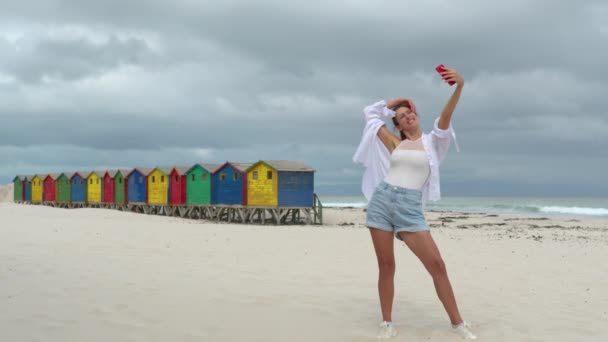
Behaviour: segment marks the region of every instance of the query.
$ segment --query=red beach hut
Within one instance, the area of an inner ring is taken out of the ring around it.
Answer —
[[[189,171],[190,167],[175,167],[171,170],[170,177],[171,180],[170,185],[170,196],[169,200],[171,205],[182,205],[186,204],[187,186],[187,177],[186,173]]]
[[[56,185],[55,181],[58,177],[60,175],[54,174],[49,174],[44,178],[43,183],[43,202],[55,202],[56,200]]]
[[[118,170],[107,170],[103,176],[103,196],[102,203],[115,203],[115,177]]]

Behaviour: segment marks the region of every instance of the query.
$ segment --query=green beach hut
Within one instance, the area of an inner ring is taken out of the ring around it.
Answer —
[[[57,196],[56,201],[59,203],[69,203],[71,200],[71,179],[74,173],[64,173],[66,172],[60,174],[56,180],[57,188]]]

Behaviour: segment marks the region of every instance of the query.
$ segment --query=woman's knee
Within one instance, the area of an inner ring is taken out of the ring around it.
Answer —
[[[391,275],[395,273],[395,262],[394,257],[378,257],[378,264],[379,270],[381,275]]]
[[[433,278],[438,277],[442,277],[447,276],[447,271],[445,263],[441,257],[437,256],[438,257],[433,257],[429,262],[428,266],[428,270],[431,275]]]

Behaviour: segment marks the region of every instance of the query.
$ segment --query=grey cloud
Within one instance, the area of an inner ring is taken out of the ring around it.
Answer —
[[[441,171],[446,193],[483,193],[487,187],[503,193],[526,192],[559,193],[559,186],[571,179],[583,179],[567,191],[606,194],[606,187],[596,186],[608,164],[601,157],[608,148],[604,132],[608,128],[607,75],[604,66],[608,56],[605,14],[608,8],[603,1],[572,2],[522,1],[499,3],[477,1],[449,2],[372,2],[184,1],[131,1],[127,4],[113,0],[102,2],[57,0],[41,2],[24,1],[7,3],[0,16],[31,43],[21,54],[13,52],[14,42],[0,36],[0,51],[12,51],[0,57],[0,142],[0,157],[10,161],[0,178],[23,169],[70,166],[139,165],[187,162],[201,157],[198,149],[210,150],[205,159],[234,160],[302,158],[318,169],[316,184],[331,192],[358,192],[362,168],[350,161],[362,130],[361,108],[376,99],[403,96],[413,97],[419,106],[423,127],[428,130],[453,89],[441,84],[433,68],[438,62],[456,67],[468,80],[454,120],[462,153],[452,153]],[[86,27],[82,36],[51,38],[43,33],[46,27]],[[110,39],[101,44],[85,33],[89,31]],[[9,154],[6,149],[41,153]],[[63,156],[49,161],[47,153]],[[592,165],[592,173],[577,164]],[[55,78],[49,82],[38,82],[45,77]],[[549,170],[555,177],[544,177]]]
[[[592,14],[606,9],[601,1],[588,1],[584,3],[541,1],[494,3],[472,1],[456,4],[445,2],[436,4],[418,5],[407,3],[382,3],[365,6],[355,4],[263,1],[249,2],[226,1],[222,2],[191,2],[133,1],[126,8],[116,1],[100,2],[65,1],[48,6],[47,11],[37,13],[37,19],[43,22],[51,22],[61,18],[68,22],[160,32],[168,39],[188,39],[213,41],[235,53],[247,55],[269,65],[274,70],[281,70],[302,76],[317,70],[348,70],[363,68],[381,73],[419,70],[448,59],[469,75],[473,75],[480,70],[507,71],[543,68],[586,70],[586,77],[597,77],[597,69],[608,56],[605,49],[595,49],[598,43],[607,40],[600,30],[602,22]],[[31,8],[19,3],[11,6],[6,13],[20,14],[32,12]]]
[[[0,42],[3,57],[0,58],[0,68],[4,69],[6,73],[25,83],[32,83],[39,82],[45,77],[69,81],[73,81],[92,76],[97,76],[124,65],[139,64],[150,57],[153,53],[144,40],[133,38],[122,40],[115,36],[110,36],[105,43],[97,44],[84,37],[76,39],[60,39],[49,37],[44,37],[27,41],[17,41],[14,45],[5,40]]]

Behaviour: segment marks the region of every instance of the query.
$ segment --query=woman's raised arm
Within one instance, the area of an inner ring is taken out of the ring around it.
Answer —
[[[444,108],[440,116],[438,124],[439,128],[444,130],[449,128],[452,115],[459,101],[460,97],[464,84],[464,80],[462,76],[455,70],[451,68],[446,68],[446,71],[442,72],[441,74],[444,79],[446,83],[451,81],[455,82],[457,86]]]

